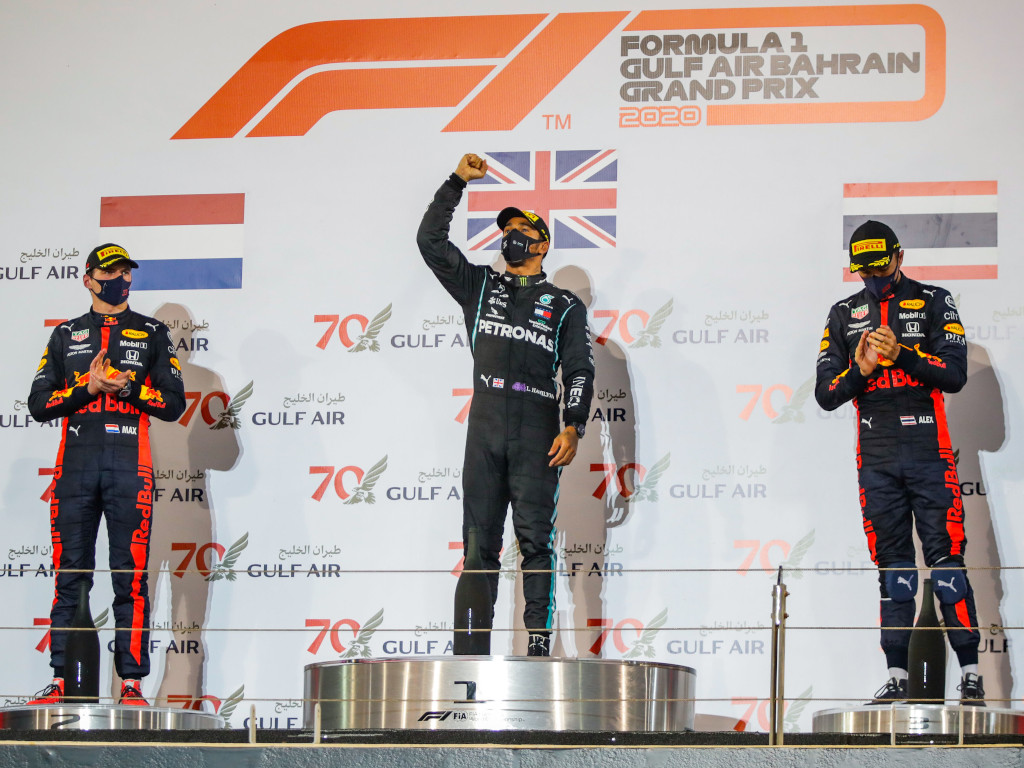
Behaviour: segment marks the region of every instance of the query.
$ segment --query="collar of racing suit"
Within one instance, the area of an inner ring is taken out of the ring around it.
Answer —
[[[542,272],[531,275],[516,275],[509,272],[502,273],[502,280],[508,284],[517,287],[530,286],[538,284],[547,280],[546,273]]]
[[[93,325],[99,328],[108,327],[115,327],[126,323],[132,314],[130,307],[116,314],[109,314],[97,312],[90,308],[89,317]]]

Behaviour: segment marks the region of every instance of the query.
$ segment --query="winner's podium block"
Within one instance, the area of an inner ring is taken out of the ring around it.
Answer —
[[[677,665],[620,660],[584,660],[541,657],[437,656],[433,657],[347,660],[312,664],[305,667],[304,727],[315,728],[318,704],[322,730],[357,729],[615,731],[671,732],[693,730],[696,673],[693,669]]]

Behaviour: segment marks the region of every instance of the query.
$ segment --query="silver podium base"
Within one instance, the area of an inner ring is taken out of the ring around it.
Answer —
[[[813,713],[812,730],[816,733],[946,735],[997,735],[1024,734],[1024,711],[987,707],[928,704],[896,704],[887,706],[862,706],[853,708],[825,710]]]
[[[304,728],[330,730],[362,729],[610,731],[692,731],[696,672],[691,668],[670,664],[627,661],[513,657],[446,656],[434,657],[346,660],[306,665],[304,673],[305,683]]]
[[[0,709],[0,729],[15,730],[198,730],[221,729],[225,727],[224,719],[218,715],[180,709],[96,704],[65,704],[10,707]]]

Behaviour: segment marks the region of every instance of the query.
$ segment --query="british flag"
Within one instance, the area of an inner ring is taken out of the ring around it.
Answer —
[[[487,176],[469,185],[467,232],[469,250],[496,250],[500,248],[501,234],[495,223],[496,214],[508,205],[535,212],[547,222],[552,236],[552,247],[558,249],[616,247],[617,150],[588,150],[496,152],[483,154],[488,164]]]

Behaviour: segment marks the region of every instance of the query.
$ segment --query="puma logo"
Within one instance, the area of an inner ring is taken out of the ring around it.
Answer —
[[[904,584],[908,589],[913,590],[912,577],[897,576],[897,584]]]
[[[869,429],[872,427],[871,422],[873,418],[874,417],[869,417],[871,418],[861,418],[861,423],[866,424]]]
[[[73,427],[69,426],[68,429],[69,432],[74,432],[74,433],[76,437],[80,436],[79,434],[80,426],[82,425],[78,425]]]
[[[158,326],[154,323],[146,322],[145,325],[152,328],[154,332],[157,330]]]
[[[930,296],[934,298],[934,295],[935,291],[933,290],[922,289],[922,293],[928,294]]]
[[[482,374],[480,376],[481,380],[485,383],[485,387],[490,385],[490,376],[486,376]]]
[[[958,592],[954,585],[954,581],[952,577],[949,582],[945,582],[938,578],[936,581],[937,586],[945,587],[954,593]]]

